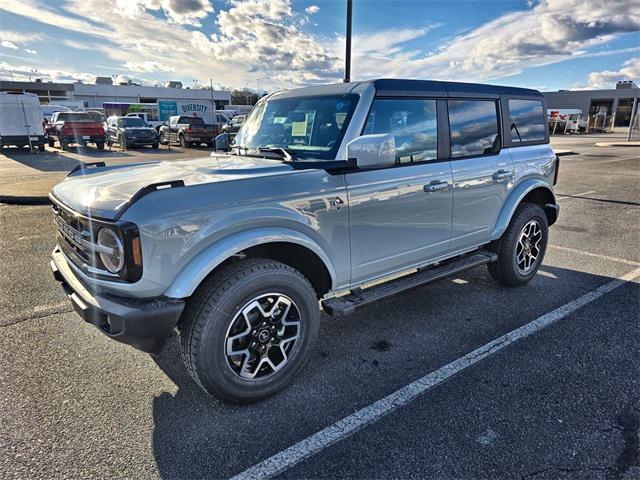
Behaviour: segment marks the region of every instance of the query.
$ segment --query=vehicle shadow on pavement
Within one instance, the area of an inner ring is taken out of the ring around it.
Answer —
[[[339,321],[322,316],[320,339],[309,363],[311,367],[302,373],[291,387],[270,398],[252,405],[240,406],[220,402],[202,392],[188,374],[180,358],[179,339],[175,337],[170,340],[162,353],[151,358],[178,388],[176,394],[164,392],[153,399],[154,430],[152,446],[160,478],[221,478],[234,474],[313,433],[361,407],[376,400],[430,372],[610,281],[612,277],[558,267],[543,265],[541,274],[521,288],[502,288],[482,269],[474,269],[457,276],[380,302]],[[412,352],[412,361],[407,365],[407,352]]]

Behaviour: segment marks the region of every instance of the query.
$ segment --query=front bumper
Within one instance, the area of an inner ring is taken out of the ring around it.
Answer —
[[[112,339],[132,346],[142,351],[150,353],[159,353],[175,327],[184,308],[185,304],[183,300],[163,297],[148,299],[140,299],[116,297],[108,294],[101,296],[95,295],[86,288],[75,275],[60,248],[57,245],[53,252],[50,264],[55,279],[60,282],[75,310],[86,322],[91,323]]]

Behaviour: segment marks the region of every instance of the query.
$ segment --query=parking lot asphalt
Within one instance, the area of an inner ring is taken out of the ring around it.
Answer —
[[[528,286],[512,289],[495,284],[483,267],[379,303],[343,319],[323,318],[319,343],[306,370],[287,390],[261,403],[243,407],[222,404],[205,395],[192,383],[181,363],[175,338],[160,356],[150,356],[111,341],[73,314],[48,269],[48,257],[53,246],[53,227],[48,206],[0,206],[0,352],[0,478],[154,477],[173,478],[222,478],[241,473],[343,419],[498,338],[567,305],[640,268],[640,149],[620,147],[595,147],[593,138],[570,137],[553,140],[554,146],[573,150],[579,154],[563,157],[558,187],[561,218],[551,229],[550,244],[542,270]],[[278,473],[285,478],[640,478],[640,287],[637,281],[619,282],[619,287],[561,316],[557,322],[490,355],[339,441],[319,448],[310,456]]]

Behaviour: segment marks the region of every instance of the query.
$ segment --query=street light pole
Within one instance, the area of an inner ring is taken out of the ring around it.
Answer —
[[[344,82],[346,83],[350,82],[351,78],[351,47],[352,25],[352,0],[347,0],[346,32],[346,39],[345,62],[345,71]]]

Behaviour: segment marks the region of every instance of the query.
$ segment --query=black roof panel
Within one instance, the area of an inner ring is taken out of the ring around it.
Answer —
[[[375,86],[377,95],[385,95],[396,96],[404,94],[407,95],[422,95],[435,96],[452,94],[452,96],[463,95],[471,95],[478,94],[483,96],[487,95],[496,96],[503,94],[535,96],[543,96],[540,92],[536,90],[523,88],[472,83],[452,82],[425,80],[385,79],[378,79],[370,82]]]

